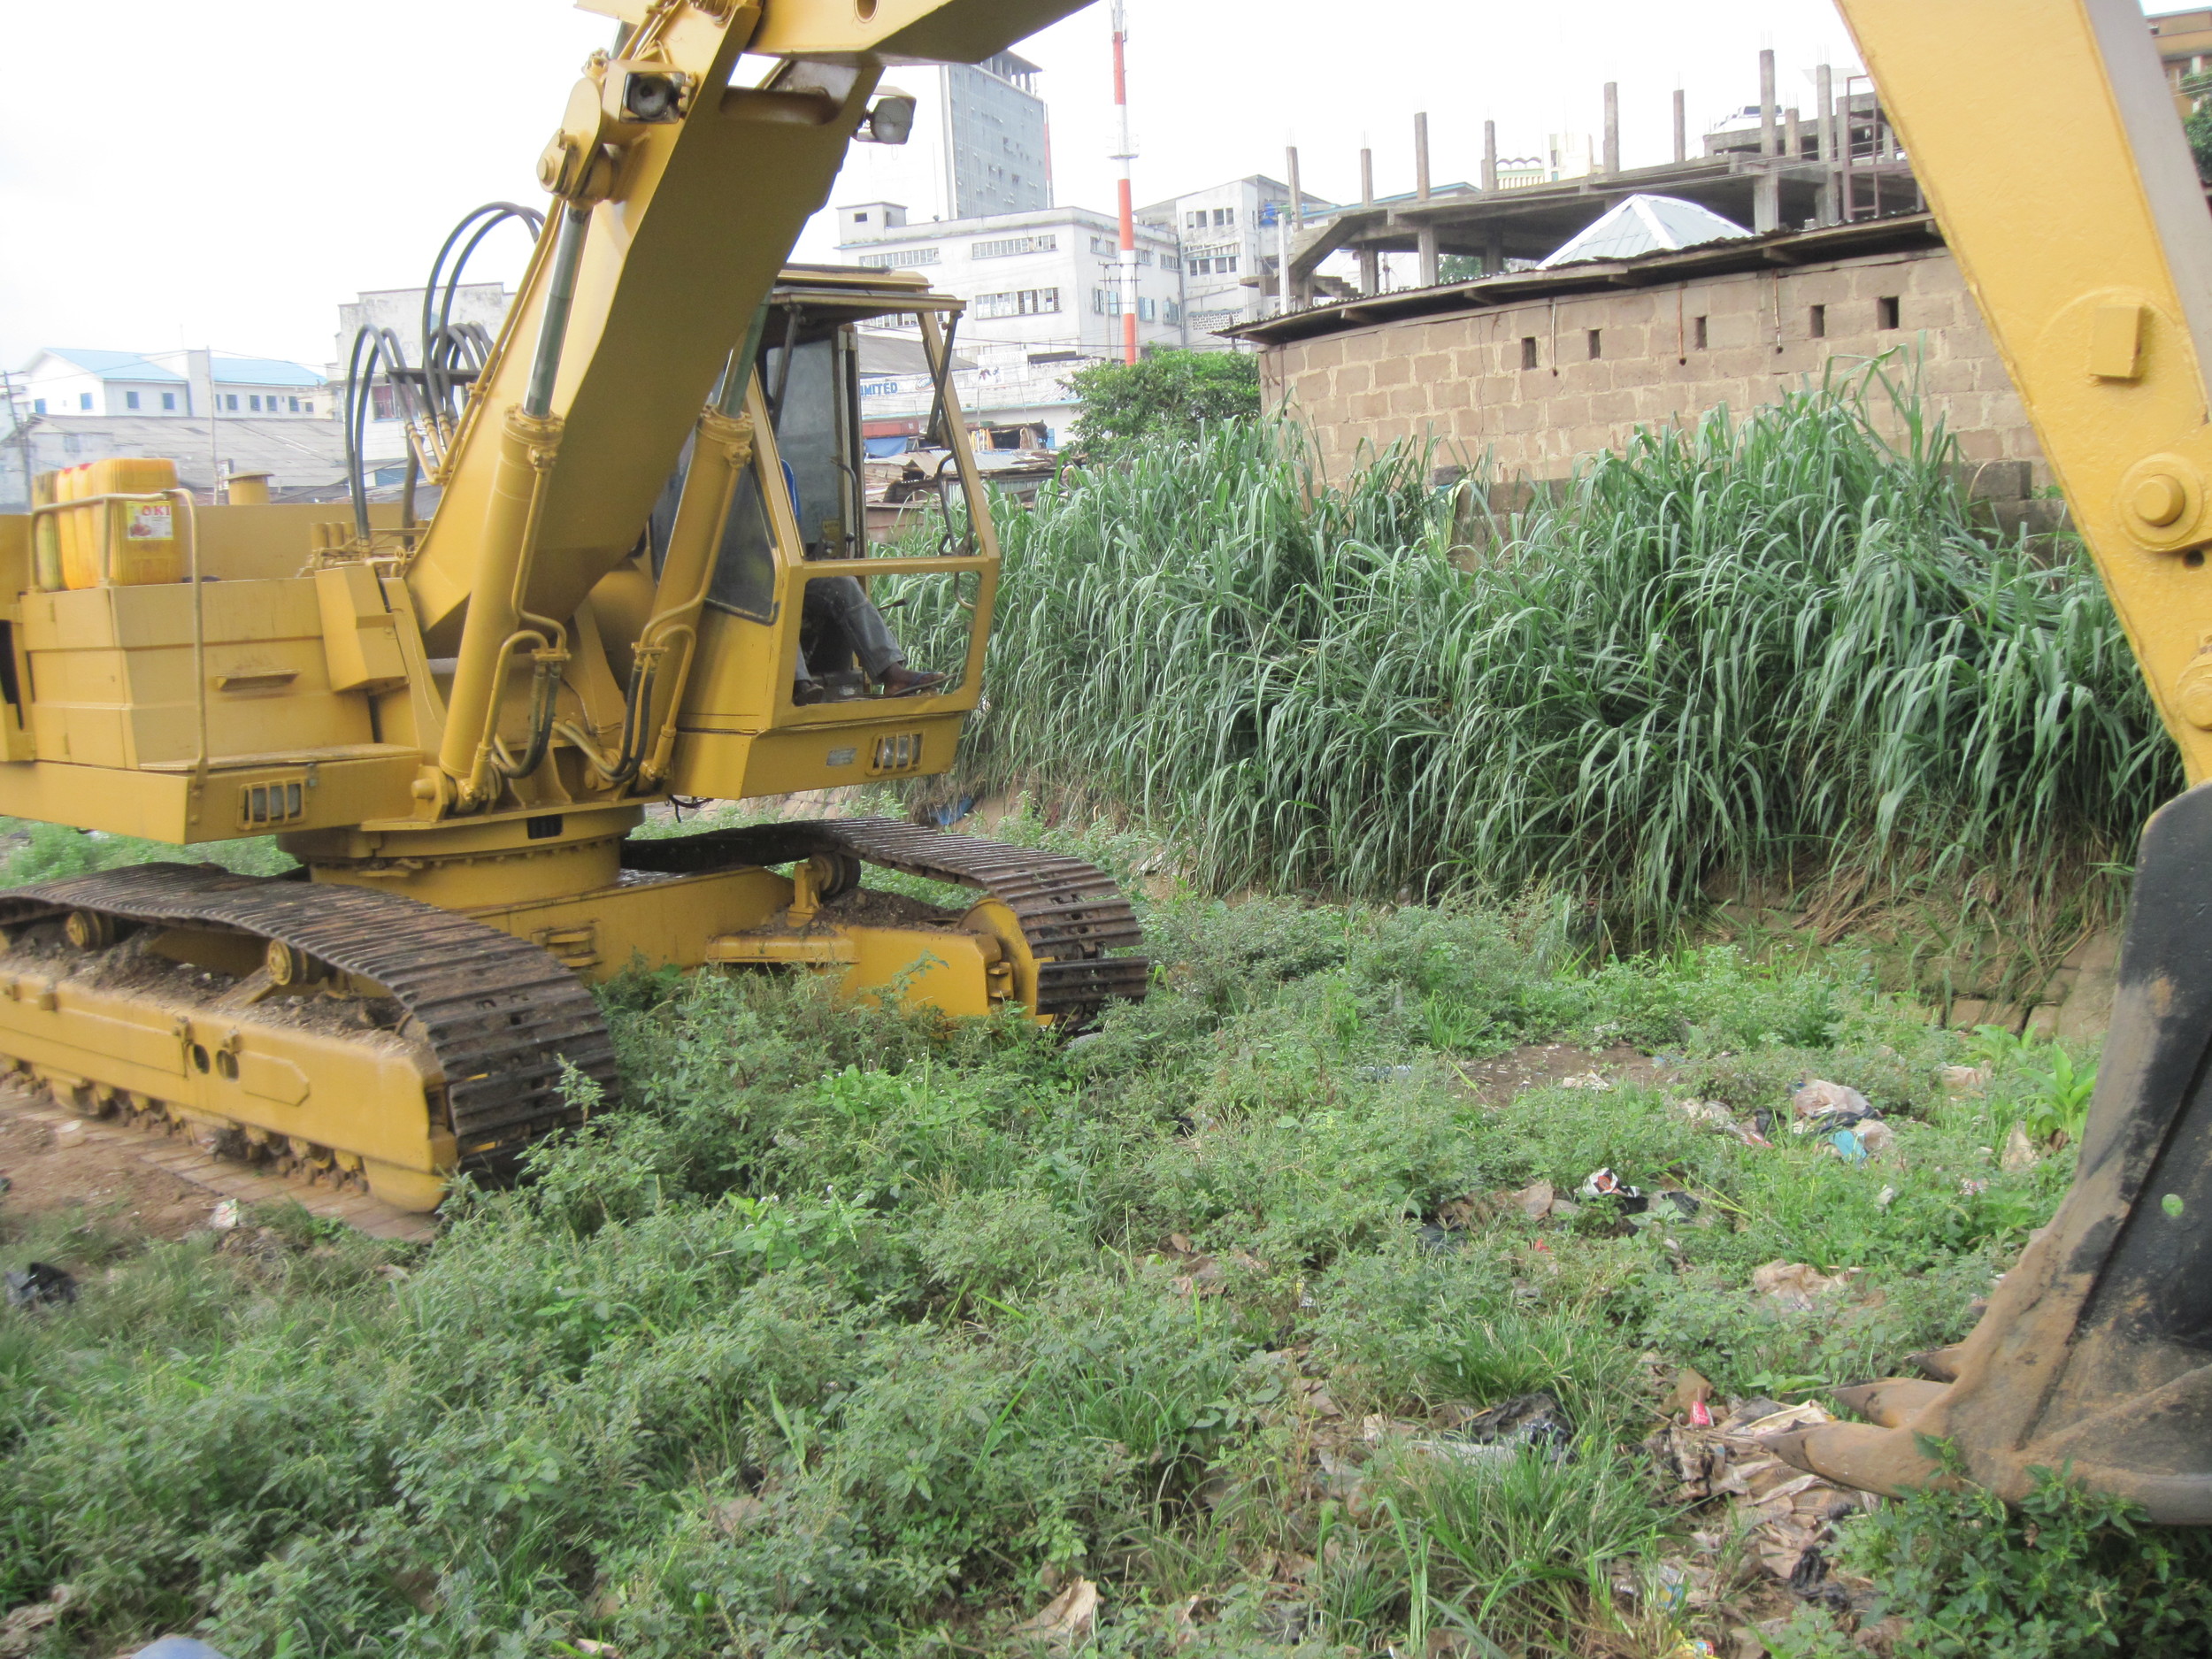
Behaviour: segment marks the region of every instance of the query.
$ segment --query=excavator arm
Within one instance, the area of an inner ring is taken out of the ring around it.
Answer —
[[[2136,0],[1839,0],[1863,55],[2066,494],[2193,787],[2154,816],[2143,838],[2119,969],[2119,993],[2074,1182],[2055,1217],[2004,1278],[1967,1340],[1926,1360],[1930,1376],[1841,1391],[1870,1423],[1831,1425],[1781,1438],[1776,1448],[1800,1466],[1865,1489],[1898,1494],[1940,1477],[1926,1439],[1951,1441],[1973,1479],[2011,1499],[2026,1495],[2039,1466],[2139,1502],[2161,1523],[2212,1525],[2212,439],[2205,373],[2212,356],[2212,219]]]

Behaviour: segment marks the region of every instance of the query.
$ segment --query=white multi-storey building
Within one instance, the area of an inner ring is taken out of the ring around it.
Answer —
[[[143,353],[48,347],[35,353],[20,376],[32,415],[180,418],[213,414],[292,419],[326,417],[330,412],[321,374],[296,362],[183,349]]]
[[[1065,377],[1075,369],[1119,354],[1123,305],[1117,222],[1111,216],[1079,208],[1048,208],[966,219],[910,223],[902,204],[878,201],[838,207],[839,253],[863,266],[917,270],[937,289],[969,302],[956,335],[958,352],[975,365],[958,375],[955,384],[972,424],[1043,425],[1057,442],[1073,411]],[[1138,292],[1133,296],[1141,347],[1179,347],[1189,342],[1183,320],[1183,271],[1174,236],[1148,227],[1138,231]],[[883,375],[863,385],[864,408],[870,435],[885,438],[918,431],[929,406],[926,375]],[[897,331],[918,339],[918,321]]]
[[[1213,331],[1266,315],[1271,309],[1279,254],[1279,223],[1290,201],[1289,186],[1263,175],[1250,175],[1151,204],[1137,211],[1139,223],[1175,236],[1179,242],[1184,282],[1184,311],[1194,349],[1229,349],[1231,342],[1216,337]],[[1329,204],[1309,194],[1303,197],[1307,213],[1327,211]]]

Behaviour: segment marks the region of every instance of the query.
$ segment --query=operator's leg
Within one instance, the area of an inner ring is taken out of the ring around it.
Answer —
[[[921,672],[908,668],[903,652],[857,579],[848,576],[819,577],[807,582],[803,612],[810,618],[831,621],[844,635],[866,673],[891,695],[901,695],[931,688],[943,682],[943,674]]]

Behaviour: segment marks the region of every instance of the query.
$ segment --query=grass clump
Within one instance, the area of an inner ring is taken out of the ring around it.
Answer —
[[[1341,481],[1325,479],[1294,425],[1230,424],[1084,473],[1000,516],[1006,568],[991,651],[992,710],[972,725],[964,764],[979,789],[1035,780],[1144,814],[1182,836],[1196,878],[1221,891],[1258,882],[1369,897],[1449,889],[1547,890],[1630,939],[1669,934],[1720,871],[1747,879],[1843,877],[1855,893],[1943,888],[2013,914],[2067,905],[2086,880],[2095,909],[2116,894],[2096,882],[2179,779],[2111,608],[2085,559],[2043,560],[1978,528],[1954,482],[1957,447],[1877,365],[1738,418],[1720,409],[1691,427],[1638,432],[1621,453],[1588,460],[1558,502],[1495,526],[1495,547],[1478,558],[1454,546],[1449,503],[1426,488],[1425,455],[1396,447]],[[916,593],[902,628],[955,634],[965,621]]]

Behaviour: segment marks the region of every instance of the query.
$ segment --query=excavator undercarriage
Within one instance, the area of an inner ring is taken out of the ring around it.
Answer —
[[[592,1100],[617,1090],[612,1047],[588,979],[676,953],[604,954],[599,942],[684,927],[699,964],[812,970],[964,1014],[1014,1005],[1072,1028],[1111,999],[1142,997],[1148,964],[1122,951],[1141,940],[1134,915],[1109,877],[1080,860],[879,819],[778,823],[681,838],[628,841],[617,882],[565,901],[573,926],[521,937],[485,918],[393,894],[330,882],[235,875],[211,865],[156,864],[52,881],[0,893],[0,1057],[81,1111],[161,1124],[222,1153],[340,1188],[357,1184],[403,1210],[434,1208],[453,1172],[503,1179],[534,1140],[578,1122]],[[862,887],[870,864],[978,891],[978,902],[957,910]]]

